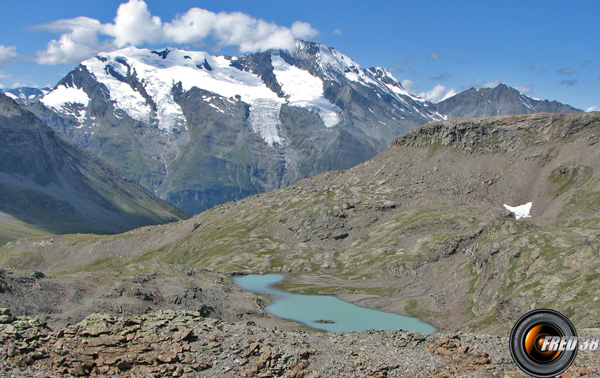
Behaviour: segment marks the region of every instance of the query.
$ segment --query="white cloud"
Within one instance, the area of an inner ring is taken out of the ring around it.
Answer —
[[[15,88],[21,87],[25,87],[28,85],[21,83],[16,82],[12,84],[12,88],[14,89]]]
[[[592,106],[590,107],[589,107],[585,110],[588,112],[593,112],[598,110],[598,106]]]
[[[406,79],[401,82],[402,87],[411,93],[415,93],[421,90],[422,88],[412,81],[413,80]]]
[[[54,32],[67,32],[60,36],[58,40],[53,40],[48,43],[46,50],[38,52],[37,63],[49,65],[64,63],[75,63],[93,56],[101,50],[113,50],[127,45],[162,44],[170,43],[202,46],[207,38],[215,42],[218,47],[235,46],[242,52],[252,52],[273,49],[291,49],[295,47],[294,40],[311,38],[319,34],[309,23],[296,21],[289,28],[249,16],[239,12],[225,13],[215,13],[201,8],[191,8],[185,13],[177,16],[170,22],[164,22],[158,17],[151,14],[146,3],[142,0],[130,0],[120,5],[113,23],[102,24],[97,20],[85,17],[55,21],[37,28]]]
[[[498,86],[501,82],[502,81],[498,79],[493,81],[479,82],[474,79],[472,79],[467,87],[472,88],[494,88]]]
[[[484,82],[480,85],[480,88],[494,88],[498,86],[501,82],[500,80],[496,80],[492,81]]]
[[[58,40],[50,40],[45,51],[38,51],[37,55],[36,62],[43,65],[52,65],[77,62],[88,58],[94,55],[102,46],[97,34],[102,28],[101,23],[97,20],[85,17],[78,17],[78,18],[63,20],[58,20],[48,24],[39,26],[38,29],[54,32],[60,32],[67,31],[67,33],[62,34]]]
[[[18,55],[16,52],[16,47],[14,46],[10,46],[0,45],[0,62],[5,62],[17,57]]]
[[[12,78],[13,76],[12,74],[8,73],[7,73],[0,71],[0,80],[5,79]]]
[[[523,94],[527,95],[531,94],[533,90],[533,86],[515,86],[515,90],[516,89]]]
[[[444,100],[457,94],[455,90],[451,88],[449,89],[442,85],[439,84],[429,91],[419,93],[419,96],[431,102],[436,103]]]
[[[429,54],[427,58],[431,60],[436,60],[440,58],[440,54],[433,52]]]
[[[0,89],[2,89],[6,87],[4,85],[0,83]]]
[[[128,45],[139,45],[145,43],[150,43],[160,41],[162,32],[162,23],[159,16],[152,16],[145,2],[140,0],[131,0],[127,3],[121,4],[118,8],[116,17],[114,19],[114,24],[107,24],[103,26],[102,32],[107,35],[114,37],[113,43],[118,47],[122,47]]]
[[[338,35],[342,35],[343,33],[341,29],[335,29],[333,32],[333,34]]]

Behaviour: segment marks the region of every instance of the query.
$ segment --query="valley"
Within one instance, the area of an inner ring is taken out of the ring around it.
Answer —
[[[183,222],[142,228],[116,236],[55,236],[52,241],[22,240],[3,246],[0,263],[5,269],[39,271],[68,283],[89,276],[100,275],[101,292],[141,275],[155,290],[146,300],[135,297],[136,285],[126,285],[120,295],[132,308],[122,310],[137,312],[144,305],[151,308],[178,307],[167,300],[169,287],[178,288],[180,298],[186,290],[177,277],[188,277],[182,282],[204,281],[203,275],[183,274],[189,266],[204,269],[228,282],[233,275],[275,272],[289,276],[282,287],[293,292],[309,294],[328,293],[365,306],[417,317],[445,330],[466,329],[504,334],[513,320],[531,307],[553,306],[587,327],[597,326],[593,316],[582,317],[574,310],[585,303],[594,303],[595,293],[583,283],[595,283],[599,240],[596,197],[598,180],[596,145],[599,137],[597,114],[535,115],[447,121],[428,124],[397,139],[388,149],[375,158],[346,171],[328,172],[281,189],[221,205]],[[502,204],[516,205],[533,201],[531,218],[517,220]],[[64,295],[57,308],[74,308],[73,300]],[[86,300],[91,313],[103,300],[91,297]],[[246,302],[251,313],[262,313],[259,305],[252,300]],[[239,290],[229,288],[223,296],[240,295]],[[539,283],[543,276],[556,277],[543,285]],[[557,295],[564,284],[570,292]],[[244,311],[229,316],[245,318]]]

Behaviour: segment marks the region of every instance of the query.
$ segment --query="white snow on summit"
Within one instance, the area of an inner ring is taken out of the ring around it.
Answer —
[[[318,114],[326,127],[332,127],[339,123],[342,110],[324,97],[324,81],[350,82],[376,89],[380,99],[385,92],[404,104],[409,112],[413,109],[425,117],[433,119],[442,119],[438,114],[427,109],[429,103],[411,94],[385,69],[366,70],[353,60],[334,49],[319,44],[317,55],[317,63],[322,75],[314,76],[308,71],[288,63],[280,56],[275,53],[271,56],[274,74],[282,89],[283,97],[269,88],[261,77],[234,64],[238,58],[211,55],[205,52],[198,52],[175,49],[158,52],[130,47],[107,53],[102,53],[81,63],[95,79],[106,87],[115,108],[129,115],[132,119],[148,124],[155,124],[167,134],[187,129],[186,121],[181,108],[175,101],[173,95],[174,85],[179,84],[184,92],[196,87],[214,94],[203,98],[211,107],[220,112],[224,112],[217,104],[209,102],[216,96],[231,102],[242,101],[250,106],[249,120],[252,127],[269,145],[281,144],[285,142],[280,133],[279,117],[282,104],[305,108]],[[90,100],[85,93],[79,89],[60,86],[44,96],[41,102],[60,111],[73,113],[83,124],[85,113],[74,114],[73,107],[63,107],[68,103],[78,103],[86,107]],[[312,45],[297,40],[300,52]],[[401,111],[407,111],[397,107]]]
[[[259,109],[264,105],[262,100],[283,101],[265,85],[261,78],[250,72],[243,71],[231,66],[231,59],[220,56],[216,57],[204,52],[196,52],[181,50],[170,51],[163,57],[146,49],[138,49],[133,46],[113,52],[101,54],[100,59],[94,58],[83,63],[95,76],[97,80],[106,85],[110,92],[111,99],[115,101],[117,107],[125,111],[134,119],[147,122],[152,115],[151,109],[142,95],[128,84],[121,81],[106,70],[109,65],[123,77],[134,73],[156,105],[159,128],[169,133],[177,126],[186,126],[181,108],[174,100],[171,92],[174,84],[181,83],[183,90],[189,90],[194,86],[227,98],[238,96],[245,102],[251,105],[251,111]],[[273,110],[270,104],[266,109]],[[123,63],[129,65],[129,70]]]
[[[79,88],[67,87],[63,85],[60,85],[52,91],[41,99],[41,101],[45,106],[50,107],[60,111],[66,103],[74,103],[81,104],[87,106],[90,100],[87,94],[83,90]]]
[[[61,113],[70,114],[76,118],[80,126],[84,123],[86,116],[86,112],[85,107],[87,107],[90,100],[88,95],[81,88],[67,87],[64,85],[60,85],[47,94],[40,100],[45,106],[50,107]]]
[[[307,71],[289,64],[278,55],[272,55],[271,60],[274,69],[274,73],[284,92],[288,98],[288,105],[302,107],[317,112],[323,120],[326,127],[334,127],[339,121],[338,115],[342,110],[324,97],[323,85],[323,81],[319,78],[312,75]]]

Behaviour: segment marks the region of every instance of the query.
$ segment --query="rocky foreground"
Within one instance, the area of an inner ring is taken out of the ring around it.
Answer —
[[[197,312],[162,311],[126,318],[95,314],[74,325],[58,330],[52,330],[38,319],[25,316],[13,316],[9,309],[0,309],[0,375],[14,377],[115,376],[139,377],[329,377],[525,377],[512,362],[505,337],[457,333],[437,333],[429,335],[399,331],[364,331],[360,333],[322,333],[306,331],[284,331],[259,327],[251,322],[234,324],[203,317]],[[575,363],[563,377],[584,376],[597,376],[600,372],[594,353],[580,354]]]

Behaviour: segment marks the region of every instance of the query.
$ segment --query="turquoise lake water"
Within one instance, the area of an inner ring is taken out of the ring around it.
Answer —
[[[234,279],[234,283],[242,289],[256,293],[269,295],[272,303],[264,309],[275,316],[297,322],[313,328],[333,332],[359,332],[367,329],[386,330],[403,330],[428,334],[435,332],[436,328],[415,318],[360,307],[349,303],[332,296],[318,295],[306,295],[294,294],[273,288],[273,285],[283,280],[284,276],[277,274],[269,274],[265,275],[250,275]],[[328,323],[316,322],[318,321],[327,321]]]

